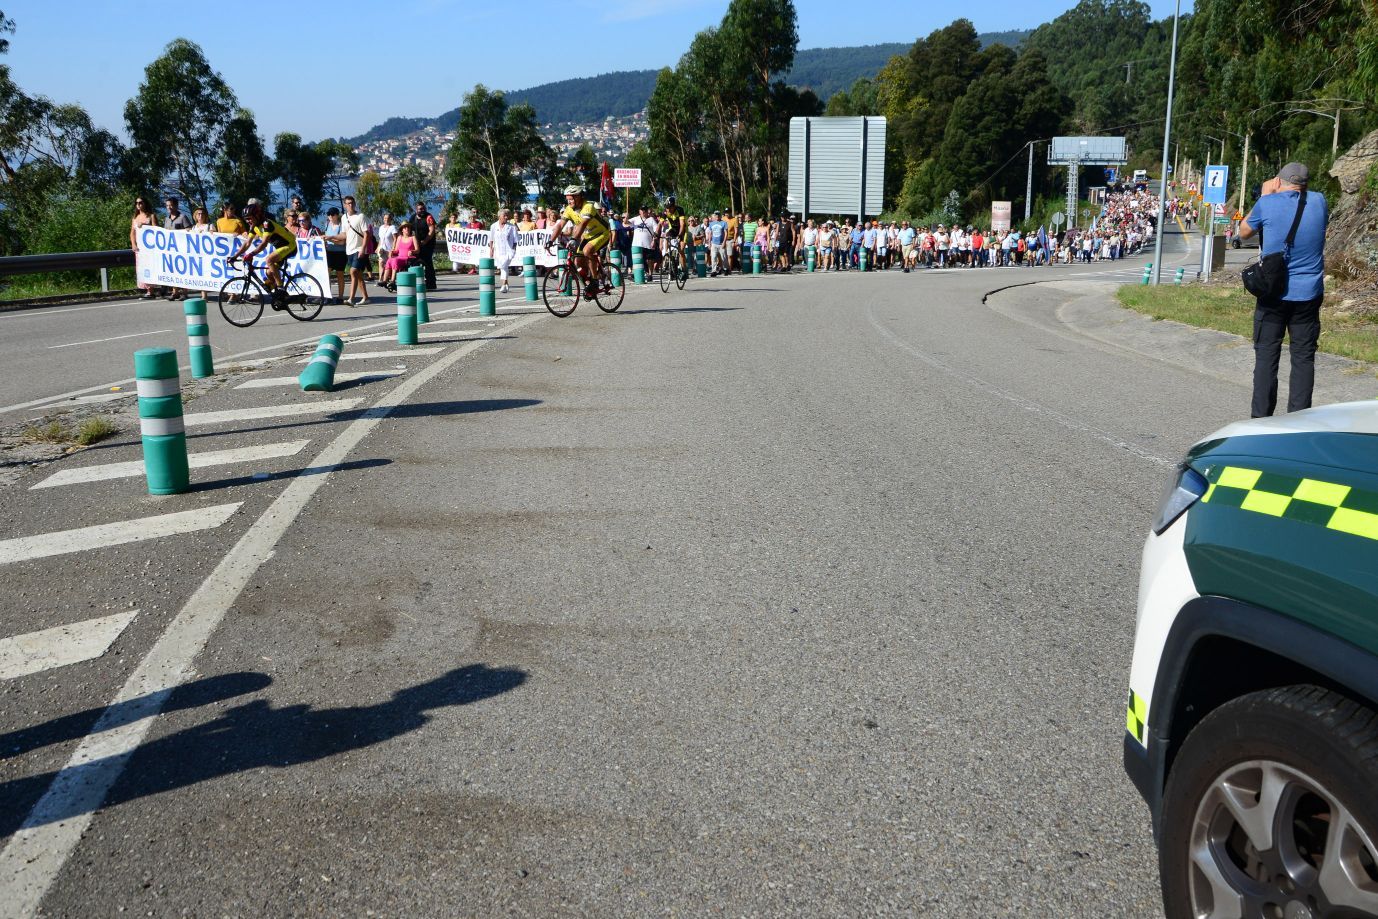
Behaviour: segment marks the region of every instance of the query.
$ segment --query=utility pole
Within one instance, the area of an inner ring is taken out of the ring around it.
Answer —
[[[1029,154],[1028,169],[1026,187],[1026,195],[1025,220],[1027,223],[1031,218],[1031,212],[1033,180],[1034,141],[1029,141]]]
[[[1162,149],[1162,158],[1160,178],[1160,192],[1154,241],[1154,257],[1152,277],[1152,285],[1158,286],[1162,270],[1162,242],[1164,234],[1164,218],[1167,187],[1168,146],[1172,135],[1172,116],[1175,81],[1175,69],[1179,20],[1181,0],[1177,0],[1173,20],[1173,28],[1170,57],[1170,66],[1165,125]]]
[[[1244,138],[1244,149],[1241,170],[1239,204],[1239,212],[1246,215],[1247,177],[1249,162],[1249,156],[1251,132],[1247,131]]]
[[[1334,129],[1332,137],[1332,162],[1337,156],[1338,144],[1339,140],[1341,109],[1337,109],[1334,118]]]

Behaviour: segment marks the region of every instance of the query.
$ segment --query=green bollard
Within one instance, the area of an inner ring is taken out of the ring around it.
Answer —
[[[1153,269],[1153,263],[1146,263],[1142,280],[1142,285],[1149,285]]]
[[[209,332],[206,301],[200,297],[184,300],[184,312],[186,321],[191,369],[193,378],[200,379],[212,376],[214,372],[212,351],[209,345]]]
[[[134,356],[139,415],[146,477],[149,493],[156,495],[175,494],[186,490],[189,484],[189,469],[178,368],[177,352],[170,348],[150,348],[136,351]]]
[[[807,274],[816,271],[816,246],[805,246],[806,270]]]
[[[1180,267],[1176,270],[1174,283],[1177,285],[1181,285],[1183,281],[1184,273],[1184,268]]]
[[[534,256],[523,256],[523,273],[525,292],[525,301],[530,302],[535,302],[539,300],[536,265]]]
[[[694,261],[697,277],[702,279],[707,277],[707,260],[706,247],[702,245],[696,245],[694,248]]]
[[[424,268],[413,268],[413,272],[415,280],[416,294],[416,314],[418,326],[429,322],[429,317],[426,286],[424,279]]]
[[[496,302],[494,282],[494,261],[490,258],[481,258],[479,264],[479,316],[494,316],[496,312]]]
[[[758,244],[752,245],[752,275],[760,275],[762,272],[762,247]]]
[[[303,392],[333,392],[333,380],[339,358],[342,352],[344,342],[340,336],[333,334],[326,334],[321,339],[313,356],[299,376],[299,384]]]
[[[409,270],[398,272],[396,281],[397,301],[398,343],[402,345],[414,345],[418,343],[416,312],[416,276]]]
[[[634,283],[639,284],[643,284],[647,283],[647,279],[644,264],[644,254],[641,247],[637,246],[633,246],[632,251],[633,277]]]
[[[619,288],[623,285],[622,256],[621,251],[617,249],[613,249],[610,253],[610,269],[611,281],[614,288]]]
[[[866,248],[862,247],[859,252],[859,268],[862,273],[868,271],[868,251]]]

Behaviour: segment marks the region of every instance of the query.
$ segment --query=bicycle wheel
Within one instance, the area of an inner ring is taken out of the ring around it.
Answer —
[[[672,256],[666,253],[659,261],[657,268],[657,278],[662,292],[668,293],[671,282],[671,272],[670,263]]]
[[[263,292],[257,283],[249,277],[240,276],[228,279],[220,289],[218,295],[219,310],[227,322],[238,327],[247,327],[253,325],[260,317],[263,311]]]
[[[617,287],[612,286],[611,271],[608,265],[604,264],[600,273],[600,288],[596,298],[596,302],[599,308],[606,313],[611,313],[616,311],[622,303],[625,295],[627,280],[625,273],[622,278],[623,284]]]
[[[287,298],[286,311],[295,319],[302,321],[310,321],[320,313],[325,303],[325,299],[319,282],[309,274],[297,273],[285,279],[283,285]]]
[[[682,291],[685,286],[689,276],[687,263],[682,266],[678,266],[675,271],[675,282],[678,289]]]
[[[582,288],[580,276],[567,265],[562,264],[547,273],[543,283],[542,293],[544,303],[549,312],[558,317],[567,317],[575,310],[582,295]]]

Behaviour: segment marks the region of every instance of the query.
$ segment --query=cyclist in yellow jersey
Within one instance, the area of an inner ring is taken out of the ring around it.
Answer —
[[[238,251],[228,260],[232,263],[243,256],[250,260],[265,248],[272,246],[272,251],[266,256],[265,276],[266,288],[274,291],[281,283],[280,268],[297,250],[297,238],[284,227],[266,216],[259,199],[250,199],[244,217],[251,234]]]
[[[572,247],[583,253],[587,260],[586,265],[577,259],[573,260],[575,269],[585,281],[585,299],[594,299],[598,292],[597,283],[601,271],[600,252],[611,239],[611,230],[598,214],[593,203],[585,201],[583,187],[572,185],[563,189],[567,204],[560,218],[551,229],[551,240],[547,247],[547,251],[555,244],[566,225],[572,227],[571,238]]]
[[[684,244],[687,234],[687,225],[685,213],[678,207],[676,197],[672,194],[666,201],[662,231],[666,240],[665,251],[669,251],[669,240],[678,240],[678,266],[682,271],[685,267],[686,259]]]

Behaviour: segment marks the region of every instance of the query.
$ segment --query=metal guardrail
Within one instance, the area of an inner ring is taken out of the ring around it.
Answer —
[[[0,257],[0,278],[12,275],[99,269],[101,278],[101,290],[106,293],[109,289],[108,269],[135,265],[135,256],[133,250],[109,250],[105,251],[60,253]]]

